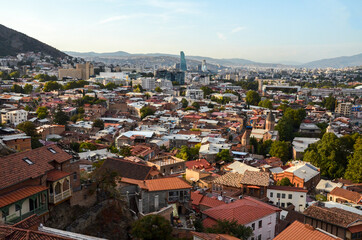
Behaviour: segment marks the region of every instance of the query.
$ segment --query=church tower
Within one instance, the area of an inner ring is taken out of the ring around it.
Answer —
[[[274,131],[275,123],[275,119],[273,113],[272,115],[272,111],[270,111],[266,119],[266,124],[265,129],[268,131]]]

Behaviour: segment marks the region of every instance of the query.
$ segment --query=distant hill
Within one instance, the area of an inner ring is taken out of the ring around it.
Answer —
[[[19,53],[30,52],[41,52],[45,54],[49,55],[55,58],[61,57],[62,58],[68,55],[50,46],[35,39],[24,34],[14,30],[6,27],[0,24],[0,56],[5,56],[9,55],[11,56],[15,56]]]
[[[314,61],[300,65],[300,66],[310,68],[330,68],[328,67],[335,68],[340,68],[358,66],[362,66],[362,53],[357,55],[349,56],[345,56],[333,58],[325,59]]]

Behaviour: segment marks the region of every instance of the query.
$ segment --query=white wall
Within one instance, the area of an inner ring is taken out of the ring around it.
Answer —
[[[281,190],[271,189],[267,189],[267,196],[269,199],[271,201],[276,205],[283,207],[283,203],[284,203],[284,207],[288,207],[288,203],[292,203],[295,207],[295,210],[298,211],[302,212],[305,210],[306,202],[306,192],[298,192]],[[288,199],[290,194],[292,195],[292,199]],[[280,194],[280,198],[278,198],[278,193]],[[283,198],[283,194],[285,194],[285,198]],[[272,192],[272,196],[271,198],[271,194]]]
[[[253,231],[254,235],[253,237],[249,238],[249,240],[253,239],[257,240],[259,235],[261,235],[261,239],[263,240],[272,239],[275,237],[275,228],[277,220],[277,213],[273,213],[273,214],[267,216],[250,223],[246,224],[245,225],[245,226],[253,228],[252,227],[253,222],[255,225],[255,230]],[[260,219],[262,221],[262,225],[260,229],[259,227],[259,223]]]

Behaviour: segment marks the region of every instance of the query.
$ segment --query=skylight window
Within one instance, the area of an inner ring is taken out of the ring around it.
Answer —
[[[54,154],[57,153],[53,148],[48,148],[49,151]]]
[[[27,164],[31,165],[35,164],[27,157],[23,158],[23,162],[24,160]]]

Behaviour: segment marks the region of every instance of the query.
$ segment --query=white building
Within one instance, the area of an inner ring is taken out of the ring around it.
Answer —
[[[142,78],[142,82],[141,84],[143,89],[148,90],[154,90],[155,88],[155,79],[153,78]]]
[[[306,205],[306,199],[308,190],[301,188],[285,186],[269,186],[267,190],[267,196],[272,203],[278,206],[285,208],[292,204],[295,206],[295,210],[301,212],[305,211]]]
[[[309,145],[316,142],[320,140],[320,138],[315,138],[299,137],[295,137],[293,140],[292,144],[293,146],[293,156],[294,160],[299,159],[301,159],[305,150],[307,149]]]
[[[187,89],[185,95],[186,97],[191,99],[200,100],[204,98],[204,94],[203,90],[199,89]]]
[[[3,116],[2,122],[4,123],[8,123],[12,124],[16,126],[21,123],[27,121],[28,113],[27,111],[23,110],[14,110],[6,113]]]

